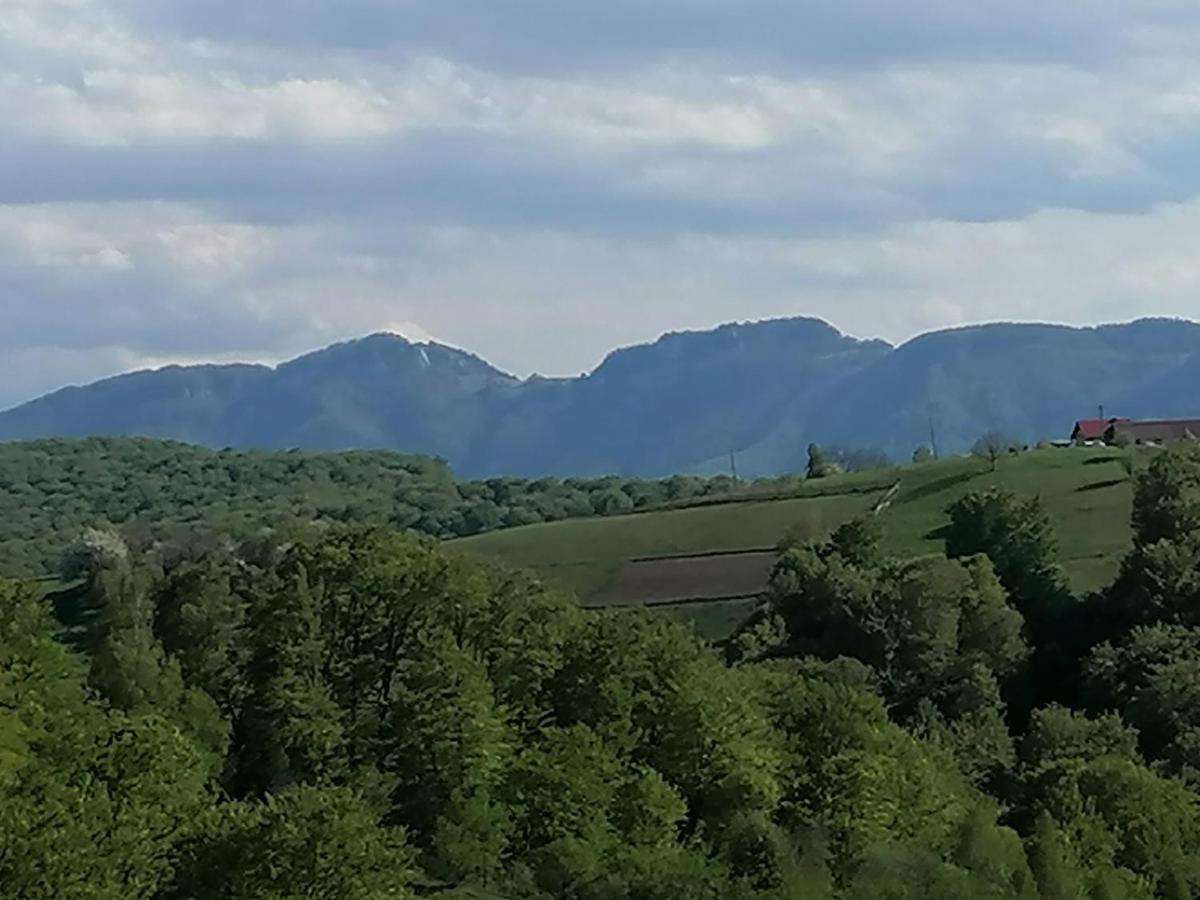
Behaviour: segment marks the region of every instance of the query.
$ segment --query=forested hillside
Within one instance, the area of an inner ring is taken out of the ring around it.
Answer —
[[[479,563],[393,529],[341,525],[243,542],[165,542],[139,553],[111,532],[95,531],[75,549],[78,584],[49,598],[20,583],[0,583],[0,897],[24,900],[188,900],[317,897],[339,900],[432,897],[448,900],[1039,900],[1184,900],[1200,893],[1200,702],[1194,689],[1200,638],[1200,450],[1189,445],[1157,456],[1138,477],[1132,519],[1134,542],[1113,585],[1086,597],[1073,596],[1054,561],[1054,533],[1040,502],[995,487],[969,493],[952,506],[941,552],[912,560],[887,556],[881,518],[870,516],[788,548],[774,571],[763,611],[719,655],[678,626],[638,611],[588,612],[528,575]]]
[[[0,576],[41,576],[57,572],[65,548],[87,528],[117,524],[137,544],[159,540],[181,526],[198,527],[237,538],[312,521],[374,523],[409,528],[437,537],[473,535],[497,528],[583,516],[614,514],[661,503],[719,494],[734,486],[729,478],[706,479],[678,477],[656,482],[622,479],[497,478],[484,481],[457,481],[444,461],[384,451],[332,453],[216,450],[148,439],[92,439],[0,444]]]
[[[623,475],[645,477],[728,471],[732,451],[743,476],[771,475],[801,469],[808,443],[876,450],[900,461],[933,436],[942,453],[964,452],[986,431],[1000,431],[1027,442],[1068,437],[1072,423],[1103,405],[1115,416],[1200,416],[1193,387],[1200,364],[1200,324],[1156,319],[1094,328],[994,324],[930,333],[898,346],[846,336],[820,320],[794,319],[722,326],[712,331],[668,334],[652,344],[617,350],[592,372],[577,378],[515,378],[460,350],[381,334],[318,351],[279,366],[198,366],[137,373],[61,391],[0,414],[0,440],[137,434],[220,447],[305,449],[384,448],[443,457],[463,476]]]

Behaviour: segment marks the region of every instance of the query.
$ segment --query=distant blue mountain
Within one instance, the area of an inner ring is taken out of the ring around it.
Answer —
[[[1175,320],[1151,320],[1092,328],[996,324],[933,332],[898,346],[847,337],[820,320],[800,318],[723,326],[712,331],[669,334],[652,344],[617,350],[586,377],[518,380],[464,351],[382,333],[327,348],[275,367],[243,365],[174,367],[125,375],[57,392],[0,414],[0,440],[93,435],[147,435],[214,446],[325,449],[383,447],[440,456],[466,476],[618,473],[645,476],[724,469],[733,450],[743,474],[764,474],[800,468],[809,442],[877,450],[902,459],[934,432],[943,452],[963,451],[984,431],[998,430],[1029,440],[1066,436],[1074,419],[1093,414],[1102,403],[1113,416],[1200,416],[1200,324]]]

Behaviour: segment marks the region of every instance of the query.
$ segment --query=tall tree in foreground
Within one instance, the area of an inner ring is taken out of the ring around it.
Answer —
[[[321,898],[325,900],[409,900],[415,896],[411,887],[416,878],[413,856],[402,830],[378,826],[378,814],[362,797],[345,788],[300,786],[269,797],[262,803],[230,803],[210,811],[197,822],[193,833],[180,847],[175,874],[158,896],[159,900],[259,900],[263,898]]]
[[[1133,507],[1134,547],[1123,560],[1117,580],[1093,610],[1096,641],[1119,638],[1133,627],[1158,623],[1200,626],[1200,446],[1188,442],[1158,453],[1137,479]]]
[[[100,706],[84,685],[84,667],[55,639],[55,624],[47,617],[40,592],[0,582],[0,897],[25,900],[150,900],[172,868],[178,844],[212,801],[208,786],[210,768],[200,750],[172,724],[153,714],[129,714]]]
[[[968,493],[949,507],[945,538],[946,556],[965,559],[980,554],[988,558],[1014,606],[1023,617],[1033,650],[1028,676],[1007,695],[1013,712],[1019,722],[1032,709],[1050,702],[1070,700],[1074,696],[1078,661],[1086,650],[1087,640],[1079,628],[1079,610],[1058,561],[1058,544],[1052,522],[1039,497],[1023,498],[1002,487]]]

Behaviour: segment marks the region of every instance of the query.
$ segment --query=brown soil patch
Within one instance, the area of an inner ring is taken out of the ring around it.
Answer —
[[[778,558],[778,553],[774,550],[641,560],[626,563],[614,580],[588,602],[588,606],[645,606],[692,601],[714,600],[749,597],[762,593],[767,587],[770,574]]]

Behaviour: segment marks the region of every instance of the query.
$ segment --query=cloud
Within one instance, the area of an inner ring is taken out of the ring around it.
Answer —
[[[0,81],[0,114],[17,123],[1,155],[0,202],[163,199],[202,203],[243,218],[314,214],[402,215],[413,221],[555,227],[606,232],[753,231],[877,226],[918,217],[1003,218],[1055,205],[1134,210],[1190,195],[1198,176],[1178,144],[1193,145],[1200,118],[1200,63],[1128,64],[1108,77],[1061,66],[950,63],[800,79],[771,74],[720,76],[693,69],[665,68],[602,84],[523,77],[505,78],[433,58],[348,80],[317,71],[312,77],[258,82],[228,73],[84,72],[77,87],[10,77]]]
[[[519,374],[580,372],[615,345],[740,318],[816,313],[857,334],[900,339],[939,325],[999,318],[1087,321],[1189,311],[1197,274],[1185,237],[1195,233],[1200,129],[1200,10],[1173,0],[1125,6],[1100,0],[812,3],[612,0],[486,2],[275,0],[7,0],[0,8],[0,305],[0,372],[9,378],[0,404],[59,383],[160,359],[273,359],[377,328],[432,335],[479,352]]]
[[[107,359],[275,359],[367,331],[394,330],[422,340],[429,335],[475,351],[517,374],[578,372],[591,367],[613,346],[650,339],[665,330],[708,327],[728,320],[793,315],[820,315],[853,334],[899,341],[930,328],[995,319],[1041,321],[1052,297],[1055,319],[1079,324],[1149,315],[1193,315],[1200,279],[1191,238],[1200,226],[1200,202],[1163,206],[1137,216],[1058,209],[1019,219],[976,223],[946,220],[896,225],[878,233],[793,238],[688,234],[666,241],[626,240],[536,230],[382,227],[365,240],[354,226],[244,226],[203,218],[186,206],[96,204],[65,207],[0,208],[0,265],[14,274],[14,292],[0,297],[15,327],[4,332],[0,358],[30,344],[84,356],[93,347],[109,348]]]
[[[1104,59],[1167,40],[1163,33],[1195,22],[1193,9],[1180,0],[1140,4],[1135,12],[1104,0],[1045,0],[1030,2],[932,0],[914,5],[881,0],[817,0],[799,5],[763,0],[731,4],[717,0],[663,0],[650,4],[635,0],[581,0],[568,4],[547,0],[514,0],[500,5],[486,0],[414,0],[401,4],[380,0],[292,0],[284,16],[275,4],[214,0],[201,4],[177,0],[128,0],[120,5],[132,20],[168,34],[264,46],[362,53],[433,52],[502,70],[607,71],[667,59],[699,59],[710,63],[799,68],[847,69],[939,58],[975,59],[1014,58],[1031,61]]]

